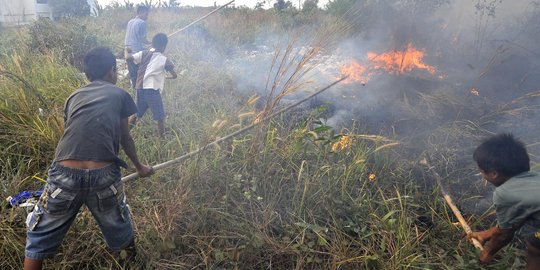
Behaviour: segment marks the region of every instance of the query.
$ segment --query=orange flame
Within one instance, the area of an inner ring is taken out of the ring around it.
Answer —
[[[353,60],[349,65],[343,65],[340,69],[342,75],[349,75],[347,82],[362,82],[363,84],[367,83],[375,72],[385,71],[391,74],[401,74],[413,71],[414,70],[423,70],[428,72],[433,75],[437,72],[435,67],[426,64],[422,61],[426,51],[414,48],[410,42],[405,51],[391,51],[378,54],[374,52],[367,52],[367,58],[370,62],[364,66]]]
[[[425,53],[423,50],[419,50],[413,47],[411,43],[409,43],[405,51],[395,51],[378,54],[372,52],[368,52],[367,56],[369,60],[373,63],[375,69],[383,69],[390,73],[402,74],[403,73],[412,71],[414,69],[426,70],[431,74],[435,74],[436,70],[433,66],[430,66],[422,62]]]
[[[364,73],[367,71],[367,67],[363,66],[357,62],[356,61],[352,61],[349,65],[343,65],[340,69],[341,74],[343,75],[347,75],[348,77],[346,81],[344,81],[349,83],[359,81],[365,84],[370,79],[368,75]]]
[[[480,94],[478,90],[474,87],[473,86],[470,90],[470,93],[475,96],[480,96]]]

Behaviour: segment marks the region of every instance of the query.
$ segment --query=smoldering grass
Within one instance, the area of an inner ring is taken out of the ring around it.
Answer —
[[[276,117],[256,134],[247,134],[174,167],[125,185],[136,231],[139,256],[131,266],[152,269],[205,268],[236,269],[336,269],[430,269],[456,265],[473,268],[474,251],[452,224],[453,217],[437,194],[411,160],[403,158],[398,151],[404,145],[387,135],[370,135],[358,127],[336,133],[331,127],[321,128],[320,112],[315,111],[291,121],[287,116]],[[148,115],[132,131],[142,162],[156,164],[184,154],[253,120],[256,98],[249,94],[239,95],[230,76],[220,65],[191,58],[190,54],[198,51],[197,40],[171,39],[169,53],[186,73],[179,80],[167,82],[163,97],[168,117],[165,139],[156,138],[155,124]],[[43,96],[55,117],[47,122],[32,105],[37,99],[28,91],[17,96],[21,105],[32,100],[21,113],[22,122],[12,109],[8,125],[39,151],[32,154],[25,152],[1,158],[1,176],[9,193],[19,190],[18,183],[34,175],[44,178],[46,163],[50,160],[61,126],[52,121],[61,120],[61,103],[80,80],[80,74],[62,64],[52,53],[34,60],[9,60],[9,72],[47,70],[37,77],[44,85],[24,76]],[[314,39],[287,40],[282,47],[277,47],[266,90],[272,93],[266,101],[268,111],[278,107],[286,95],[309,89],[314,84],[309,72],[320,63],[316,56],[333,45]],[[82,211],[66,238],[60,254],[46,263],[49,268],[125,268],[121,260],[107,251],[98,228],[87,211]],[[272,27],[279,27],[274,15],[242,17],[247,11],[228,10],[227,16],[215,16],[202,25],[231,48],[248,41],[263,31],[265,22],[272,22]],[[452,153],[448,157],[437,159],[439,167],[449,171],[455,168],[457,158],[464,150],[440,149],[440,141],[451,143],[465,136],[472,141],[487,133],[478,121],[444,123],[428,142],[428,150],[439,153]],[[24,232],[22,225],[3,235],[1,254],[21,254],[2,258],[2,269],[21,266]],[[460,109],[462,100],[427,94],[421,100],[430,103],[416,108],[411,100],[411,120],[415,114],[426,118],[439,109]],[[150,20],[151,31],[171,28],[182,20],[177,13],[161,10]],[[355,22],[329,20],[317,37],[332,37],[324,32],[330,30],[345,36]],[[118,33],[126,25],[108,17],[106,21],[92,20],[93,28],[110,22],[112,39],[120,41]],[[420,210],[433,220],[434,226],[428,229],[413,222]],[[343,150],[332,151],[331,145],[345,135],[352,139]],[[8,79],[5,85],[21,87],[21,82]],[[43,163],[34,170],[27,170],[37,159]],[[1,219],[0,229],[14,227]],[[253,151],[253,140],[261,147]],[[128,11],[119,15],[127,21]],[[37,137],[47,138],[41,146]],[[194,19],[199,11],[190,10]],[[7,93],[2,83],[0,94]],[[23,146],[12,143],[10,149]]]

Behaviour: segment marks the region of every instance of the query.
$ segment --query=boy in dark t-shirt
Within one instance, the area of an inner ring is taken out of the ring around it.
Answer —
[[[496,186],[493,196],[498,225],[485,231],[471,233],[468,237],[478,239],[482,244],[487,243],[480,255],[480,261],[485,264],[490,262],[497,251],[511,242],[516,231],[525,238],[527,245],[527,269],[540,269],[540,174],[530,171],[530,160],[524,144],[516,139],[510,134],[499,134],[486,140],[475,150],[473,157],[477,164],[484,179]]]
[[[24,269],[41,269],[43,259],[54,255],[82,205],[85,204],[92,213],[100,228],[110,249],[115,251],[134,246],[134,233],[122,186],[120,168],[128,165],[118,157],[120,145],[133,163],[141,177],[153,174],[152,168],[139,162],[133,140],[129,132],[128,117],[137,111],[130,94],[115,86],[117,79],[115,57],[108,48],[94,48],[84,56],[84,71],[91,84],[77,90],[67,99],[64,110],[65,130],[58,144],[53,164],[50,169],[45,189],[38,203],[34,208],[28,222]]]

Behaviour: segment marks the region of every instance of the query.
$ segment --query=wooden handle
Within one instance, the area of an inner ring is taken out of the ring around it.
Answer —
[[[461,226],[467,235],[467,236],[471,234],[472,230],[463,217],[460,211],[454,203],[442,184],[442,177],[428,164],[427,160],[422,160],[424,161],[420,162],[428,167],[428,171],[430,170],[432,171],[441,192],[446,203],[450,208],[458,220]],[[484,249],[481,243],[475,238],[471,238],[472,244],[480,250]]]
[[[454,203],[449,195],[443,193],[443,196],[446,202],[458,220],[461,226],[464,230],[467,235],[471,234],[472,230],[463,217],[461,213]],[[484,249],[482,245],[477,239],[473,238],[471,238],[472,243],[474,246],[480,250]]]
[[[323,88],[294,103],[275,112],[265,117],[259,121],[239,130],[236,131],[224,137],[218,139],[204,146],[186,154],[171,160],[152,166],[154,172],[161,169],[169,167],[182,161],[188,159],[192,156],[201,152],[213,146],[217,146],[220,143],[233,137],[245,132],[258,125],[270,119],[291,109],[334,86],[335,85],[348,78],[348,76],[344,76]],[[138,173],[136,172],[121,178],[121,181],[124,182],[136,179],[140,177]]]

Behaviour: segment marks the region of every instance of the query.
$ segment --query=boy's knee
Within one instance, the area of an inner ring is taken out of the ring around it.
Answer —
[[[535,270],[540,269],[540,249],[536,243],[535,242],[526,241],[527,243],[527,270]]]
[[[529,241],[526,241],[527,245],[527,251],[528,255],[531,255],[537,257],[539,260],[540,258],[540,247],[537,246],[539,245],[534,244]]]

